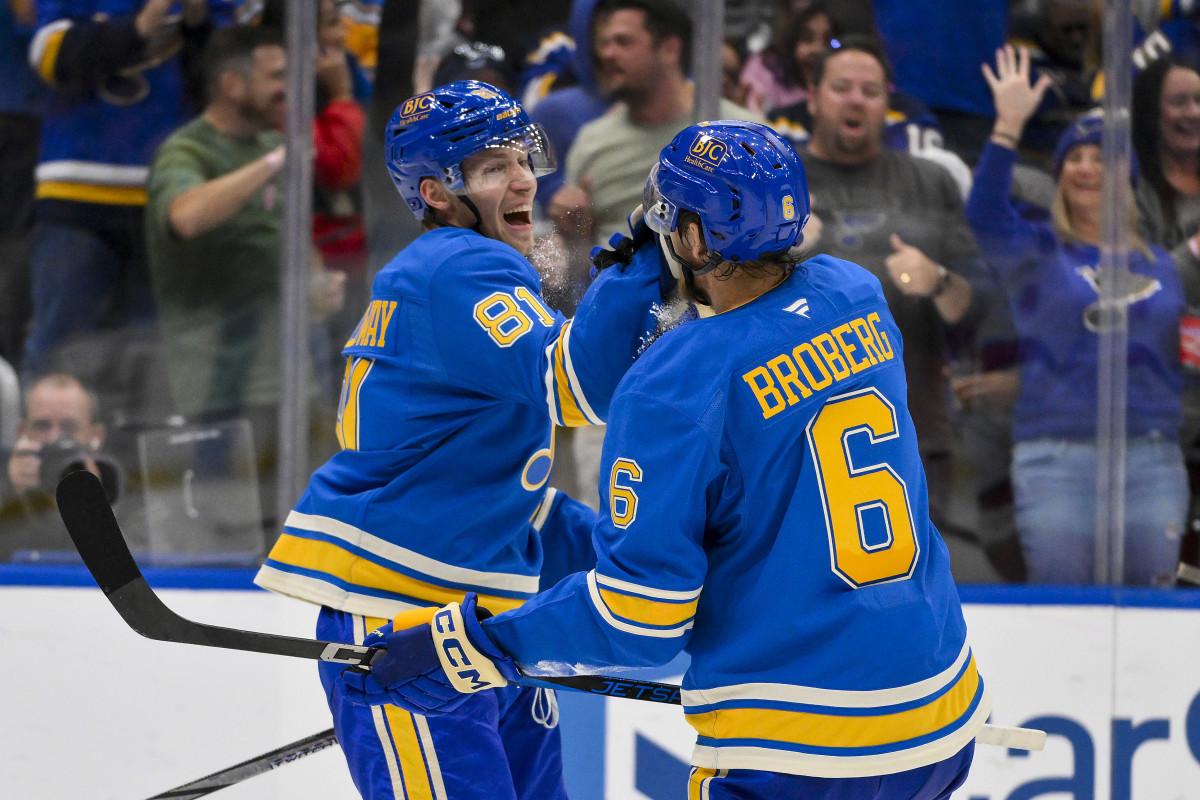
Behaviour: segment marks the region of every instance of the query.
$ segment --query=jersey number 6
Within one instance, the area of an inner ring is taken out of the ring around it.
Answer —
[[[806,435],[814,459],[831,550],[831,569],[855,588],[877,583],[905,579],[911,575],[919,553],[906,486],[900,475],[886,462],[857,464],[851,459],[850,437],[865,436],[872,446],[899,436],[895,409],[875,388],[830,399],[809,423]]]

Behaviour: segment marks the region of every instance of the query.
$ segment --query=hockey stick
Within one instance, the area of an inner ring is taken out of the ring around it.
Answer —
[[[192,800],[233,785],[251,777],[264,773],[308,755],[325,749],[337,743],[334,730],[330,728],[256,757],[153,796],[150,800]]]
[[[89,472],[79,471],[66,475],[59,483],[56,493],[60,515],[88,570],[115,609],[132,629],[150,639],[320,660],[368,668],[384,649],[213,626],[183,618],[166,606],[146,581],[131,554],[99,480]],[[675,705],[680,704],[680,687],[667,684],[594,675],[541,677],[523,676],[519,683],[530,686],[554,688]]]
[[[168,608],[148,585],[132,557],[100,481],[89,472],[77,471],[62,478],[56,492],[60,514],[83,560],[107,598],[129,626],[142,635],[152,639],[314,659],[368,668],[383,649],[212,626],[185,619]],[[557,676],[532,676],[522,673],[519,685],[560,689],[674,705],[681,705],[679,685],[595,675]],[[1045,732],[985,725],[976,740],[1017,749],[1039,750],[1045,738]]]

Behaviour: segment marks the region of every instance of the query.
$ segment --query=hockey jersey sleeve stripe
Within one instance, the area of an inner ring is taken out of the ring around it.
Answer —
[[[936,675],[919,682],[890,689],[850,691],[767,683],[751,683],[705,689],[684,690],[681,694],[683,704],[698,711],[730,704],[761,702],[788,703],[802,705],[850,708],[877,708],[921,701],[942,693],[958,680],[972,656],[969,644],[965,642],[959,654],[951,665]]]
[[[409,569],[439,582],[456,584],[488,590],[517,593],[531,596],[537,592],[539,580],[537,575],[532,576],[480,571],[448,564],[384,540],[345,522],[329,517],[292,511],[286,519],[284,535],[316,539],[323,535],[359,549],[378,561]]]
[[[670,601],[685,601],[697,599],[702,592],[702,587],[694,590],[683,591],[665,590],[649,587],[618,579],[609,577],[596,573],[596,583],[601,586],[618,590],[628,594],[635,594],[647,597]]]
[[[273,549],[269,561],[275,569],[293,568],[315,574],[322,574],[337,585],[379,589],[439,605],[459,600],[471,586],[450,587],[420,580],[372,562],[334,543],[301,539],[284,534]],[[479,604],[496,613],[520,606],[528,597],[502,597],[481,592]]]
[[[677,638],[683,636],[692,627],[696,600],[684,606],[677,604],[615,594],[609,590],[608,596],[621,599],[616,610],[610,606],[596,580],[596,575],[593,570],[587,575],[588,588],[593,605],[604,621],[617,630],[642,636],[658,638]]]
[[[559,412],[557,420],[560,424],[571,427],[602,424],[602,420],[597,416],[586,399],[574,370],[570,354],[570,340],[572,324],[569,320],[562,327],[551,351],[551,369],[546,378],[552,383],[548,388],[556,399]]]
[[[54,77],[61,45],[67,31],[72,25],[71,20],[63,19],[44,26],[37,31],[31,42],[29,52],[29,64],[47,84],[55,85]]]
[[[983,685],[972,659],[958,682],[949,690],[927,704],[900,711],[887,711],[871,714],[862,709],[841,709],[823,713],[772,708],[732,708],[696,713],[687,708],[687,719],[703,738],[724,742],[765,743],[775,747],[794,745],[800,748],[839,749],[860,755],[871,748],[894,749],[898,744],[936,737],[960,724],[963,719],[970,716],[983,697]]]
[[[698,600],[681,604],[633,596],[601,588],[598,588],[599,595],[606,606],[615,616],[637,624],[660,627],[677,626],[694,618]]]

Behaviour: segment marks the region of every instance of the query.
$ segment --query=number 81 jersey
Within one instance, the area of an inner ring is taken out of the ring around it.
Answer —
[[[902,771],[946,759],[970,742],[991,709],[970,648],[945,545],[929,519],[925,480],[907,404],[901,339],[876,278],[858,265],[821,255],[801,265],[778,287],[742,306],[668,331],[631,369],[615,394],[601,465],[609,518],[599,521],[594,536],[599,560],[594,571],[568,579],[518,610],[484,623],[496,643],[523,664],[661,665],[685,648],[693,656],[681,692],[687,718],[699,734],[692,763],[697,767],[760,770],[827,777],[849,777]]]
[[[348,612],[387,618],[408,607],[445,604],[474,589],[484,607],[497,611],[515,607],[537,591],[543,553],[538,532],[551,504],[546,487],[553,458],[553,426],[601,423],[614,388],[644,342],[652,302],[659,300],[657,262],[601,273],[584,298],[574,322],[547,308],[540,296],[540,278],[528,260],[508,245],[460,228],[440,228],[422,234],[375,277],[369,308],[343,352],[348,357],[336,431],[343,449],[315,472],[255,581],[266,588]]]

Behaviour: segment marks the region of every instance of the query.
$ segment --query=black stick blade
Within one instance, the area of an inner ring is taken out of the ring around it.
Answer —
[[[148,800],[192,800],[230,786],[336,744],[336,737],[332,728],[222,770],[154,796]]]
[[[85,564],[105,594],[111,595],[125,585],[141,577],[141,573],[127,546],[101,483],[97,477],[86,471],[68,473],[58,484],[56,495],[59,512],[69,534]]]

